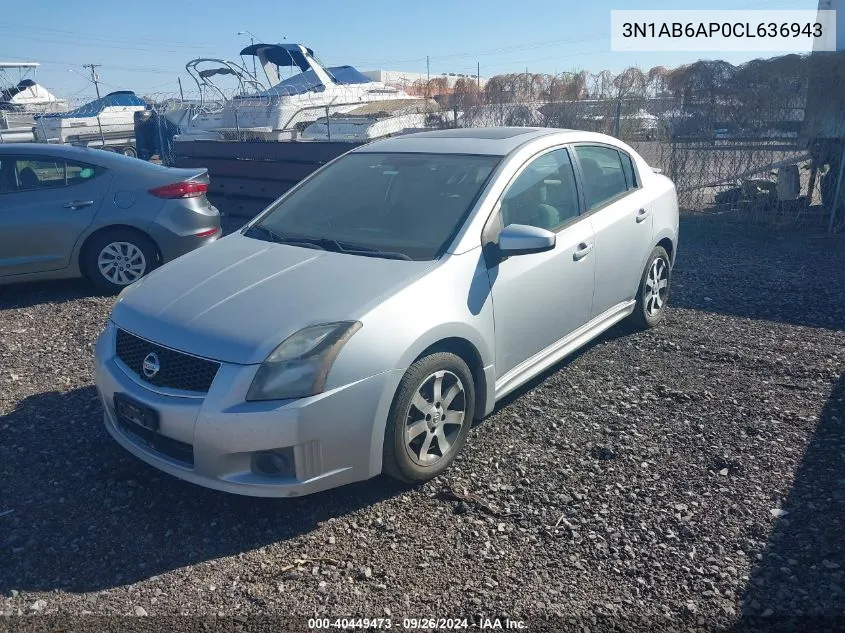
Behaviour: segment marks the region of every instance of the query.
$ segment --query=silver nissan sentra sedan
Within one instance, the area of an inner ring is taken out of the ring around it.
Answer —
[[[239,231],[156,270],[122,292],[96,345],[96,381],[108,431],[125,449],[162,471],[210,488],[247,495],[284,497],[307,494],[385,473],[406,482],[423,482],[445,471],[465,443],[473,420],[489,414],[498,400],[626,317],[641,328],[656,326],[664,316],[678,240],[678,210],[675,186],[625,144],[606,135],[561,129],[489,128],[427,132],[373,142],[343,155],[309,176]]]

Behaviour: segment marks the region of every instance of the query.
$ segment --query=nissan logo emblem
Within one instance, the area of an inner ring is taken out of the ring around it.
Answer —
[[[155,352],[151,352],[143,359],[142,369],[144,376],[149,379],[155,377],[160,370],[160,360]]]

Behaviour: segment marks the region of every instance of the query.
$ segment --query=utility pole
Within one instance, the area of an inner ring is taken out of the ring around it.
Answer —
[[[480,62],[477,62],[477,87],[480,91]]]
[[[92,63],[83,65],[84,68],[89,68],[91,72],[91,80],[94,84],[98,102],[101,98],[99,88],[99,79],[95,69],[101,66],[100,64],[94,64]],[[97,119],[102,145],[102,149],[106,150],[106,145],[99,112],[97,115]]]

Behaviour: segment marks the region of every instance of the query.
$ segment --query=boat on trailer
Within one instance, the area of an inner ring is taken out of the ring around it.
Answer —
[[[113,149],[130,156],[137,155],[135,147],[135,113],[146,109],[149,105],[132,91],[115,91],[70,111],[35,115],[34,133],[36,141],[46,143],[61,143]]]
[[[59,99],[35,80],[36,70],[41,64],[35,62],[0,62],[0,142],[32,142],[34,138],[33,131],[34,117],[39,114],[68,111],[67,100]],[[17,78],[11,77],[17,71]]]

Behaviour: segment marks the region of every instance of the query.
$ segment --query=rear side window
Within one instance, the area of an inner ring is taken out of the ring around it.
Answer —
[[[627,192],[628,186],[620,154],[615,149],[604,146],[584,146],[575,146],[575,150],[580,162],[584,179],[585,194],[587,199],[587,205],[589,209],[594,209]]]
[[[90,180],[98,176],[105,171],[104,169],[96,166],[70,161],[66,161],[66,173],[67,185],[71,185],[76,184]]]
[[[19,192],[66,187],[82,183],[97,177],[104,172],[103,168],[74,161],[36,157],[7,157],[2,160],[2,167],[0,173],[0,193]]]
[[[622,168],[624,173],[628,190],[631,190],[639,188],[639,184],[631,157],[626,152],[619,152],[622,164]]]

